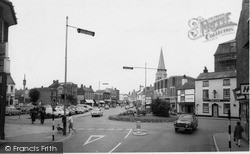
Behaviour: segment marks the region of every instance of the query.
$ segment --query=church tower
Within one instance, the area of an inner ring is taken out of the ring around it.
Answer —
[[[166,71],[163,55],[162,48],[161,49],[160,57],[158,65],[158,69],[156,73],[156,76],[155,81],[156,81],[167,78],[167,72],[166,74],[167,69]]]

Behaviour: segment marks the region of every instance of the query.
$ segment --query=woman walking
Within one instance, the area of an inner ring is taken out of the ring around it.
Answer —
[[[242,132],[244,131],[243,127],[242,127],[240,122],[238,121],[236,126],[235,127],[234,134],[234,138],[236,142],[236,146],[237,144],[239,148],[240,147],[240,143],[242,138]]]
[[[76,132],[73,128],[73,119],[71,115],[71,113],[69,113],[68,124],[69,122],[69,132],[70,134],[70,129],[72,129],[76,134]]]

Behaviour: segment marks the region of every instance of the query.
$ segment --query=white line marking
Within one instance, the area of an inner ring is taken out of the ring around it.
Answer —
[[[119,128],[115,130],[120,131],[123,130],[121,129],[123,128]]]
[[[69,136],[55,142],[62,142],[62,141],[67,139],[71,137],[71,133],[70,132]]]
[[[214,145],[215,145],[217,152],[219,152],[219,149],[217,143],[215,139],[215,135],[213,134]]]
[[[113,152],[122,142],[119,143],[119,144],[114,147],[110,152],[109,150],[109,153]]]
[[[125,137],[125,139],[128,137],[132,130],[131,128],[129,132]]]
[[[104,130],[104,128],[97,128],[99,129],[95,129],[98,130]]]
[[[110,128],[105,130],[110,130],[110,131],[114,130],[114,128]]]
[[[85,130],[94,130],[96,128],[88,128]]]
[[[98,140],[106,136],[104,135],[91,135],[88,139],[82,146],[86,145],[93,142]],[[96,138],[92,140],[91,141],[92,138]]]

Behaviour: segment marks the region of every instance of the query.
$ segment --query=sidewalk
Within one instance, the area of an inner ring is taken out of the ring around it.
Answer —
[[[227,133],[215,133],[213,136],[214,143],[217,151],[220,152],[228,152],[229,150],[229,134]],[[241,147],[239,147],[237,146],[235,141],[233,141],[233,134],[231,134],[231,151],[236,152],[234,151],[244,152],[248,152],[249,150],[249,143],[246,141],[245,140],[241,140]]]

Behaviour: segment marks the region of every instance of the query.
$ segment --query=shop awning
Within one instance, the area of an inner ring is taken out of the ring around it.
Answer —
[[[87,104],[88,103],[94,104],[94,101],[92,100],[85,100]]]
[[[100,100],[99,103],[106,103],[102,100]]]

